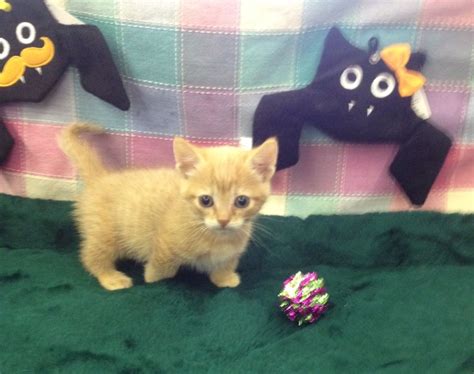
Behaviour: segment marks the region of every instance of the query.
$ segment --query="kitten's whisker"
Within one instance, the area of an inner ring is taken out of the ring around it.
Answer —
[[[195,242],[201,239],[204,234],[208,231],[207,227],[200,223],[196,223],[196,225],[191,226],[191,231],[187,232],[187,236],[183,238],[181,242],[178,243],[178,246],[183,246],[191,242]]]
[[[252,229],[248,228],[245,229],[246,234],[250,236],[250,239],[252,243],[258,247],[259,247],[265,250],[272,255],[274,255],[274,254],[270,248],[266,245],[264,238],[259,237],[259,234],[257,230],[255,230],[255,225]]]
[[[267,235],[269,237],[273,240],[275,240],[281,244],[282,244],[282,241],[276,236],[274,232],[273,232],[265,226],[257,222],[253,224],[255,225],[254,226],[255,230],[259,232],[260,233]]]

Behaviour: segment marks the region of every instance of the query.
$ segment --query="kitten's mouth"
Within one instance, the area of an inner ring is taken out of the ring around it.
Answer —
[[[373,105],[369,105],[366,109],[366,116],[369,117],[373,111],[375,107]],[[351,100],[348,104],[348,112],[349,112],[353,109],[356,104],[356,102],[355,100]]]
[[[222,236],[230,235],[234,235],[240,232],[241,230],[241,226],[224,226],[226,227],[218,226],[211,226],[213,227],[206,226],[210,231],[217,235],[224,235]]]
[[[213,228],[212,229],[212,230],[218,233],[225,234],[231,234],[235,233],[239,231],[240,227],[228,227],[230,226],[223,227],[219,227],[221,226]]]

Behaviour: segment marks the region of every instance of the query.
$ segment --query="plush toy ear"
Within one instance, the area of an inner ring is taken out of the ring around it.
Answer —
[[[262,144],[256,148],[252,149],[250,158],[251,166],[256,172],[258,174],[262,177],[263,181],[269,181],[275,172],[276,168],[276,164],[278,155],[278,143],[275,137],[268,139]]]
[[[176,167],[186,178],[192,175],[201,159],[199,155],[198,149],[182,138],[176,137],[173,143],[173,148],[176,166]]]
[[[332,78],[335,72],[345,68],[350,64],[352,64],[356,61],[365,61],[367,58],[367,52],[352,45],[343,35],[337,27],[332,27],[329,32],[325,40],[321,58],[314,81],[316,80],[320,82],[328,78]]]
[[[412,53],[409,60],[407,64],[407,68],[412,70],[421,71],[421,70],[426,62],[426,54],[422,52],[415,52],[413,53]]]

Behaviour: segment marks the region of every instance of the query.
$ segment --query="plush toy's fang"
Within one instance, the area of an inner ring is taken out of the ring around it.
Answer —
[[[18,79],[24,84],[26,83],[26,82],[25,78],[26,77],[22,76]]]
[[[371,105],[367,108],[367,117],[370,116],[370,115],[374,109],[374,107],[375,106]]]
[[[35,68],[35,69],[39,75],[42,75],[42,68],[38,67],[39,68]]]
[[[348,103],[348,111],[351,111],[355,104],[355,102],[356,101],[352,100]]]

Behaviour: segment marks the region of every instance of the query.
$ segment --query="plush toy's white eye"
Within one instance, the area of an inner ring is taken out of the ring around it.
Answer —
[[[362,80],[363,76],[363,72],[362,68],[358,65],[351,65],[343,71],[340,77],[340,83],[342,87],[348,90],[353,90],[357,88],[360,84]]]
[[[30,23],[28,22],[23,22],[19,24],[18,24],[16,28],[16,34],[18,41],[19,41],[23,44],[29,44],[33,42],[35,40],[36,36],[36,30],[34,26]]]
[[[380,73],[374,80],[371,85],[371,93],[377,98],[384,98],[388,96],[392,93],[394,89],[396,84],[395,79],[392,74],[386,73]]]
[[[1,38],[0,39],[0,60],[2,60],[6,58],[9,55],[10,51],[10,46],[8,42],[5,39]]]

